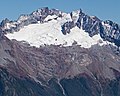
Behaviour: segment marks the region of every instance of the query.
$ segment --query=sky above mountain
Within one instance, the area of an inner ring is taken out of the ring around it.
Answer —
[[[19,16],[21,14],[28,14],[35,10],[39,8],[45,7],[54,8],[61,10],[65,12],[70,12],[74,10],[77,10],[81,8],[83,11],[84,12],[89,15],[94,15],[98,17],[103,20],[111,20],[120,24],[120,14],[119,10],[120,8],[119,3],[120,5],[120,0],[1,0],[0,3],[0,21],[4,19],[5,18],[7,18],[11,20],[16,20]]]

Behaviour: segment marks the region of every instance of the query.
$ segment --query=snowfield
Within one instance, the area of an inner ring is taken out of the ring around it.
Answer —
[[[71,46],[76,40],[77,44],[77,45],[81,45],[81,47],[88,48],[89,48],[93,45],[98,44],[100,45],[107,44],[105,40],[104,42],[98,33],[98,35],[94,35],[93,37],[90,37],[88,33],[81,29],[80,29],[77,27],[72,28],[70,33],[65,35],[63,35],[61,27],[61,25],[68,21],[71,21],[70,15],[66,14],[65,13],[63,18],[59,18],[58,16],[57,20],[55,20],[53,19],[57,17],[55,16],[50,16],[46,17],[45,22],[46,20],[46,22],[42,24],[38,23],[39,24],[31,24],[27,26],[26,25],[23,29],[22,27],[21,30],[17,32],[11,33],[6,34],[6,36],[10,39],[15,39],[19,41],[24,41],[28,42],[31,46],[35,46],[38,47],[44,45],[44,44],[49,45],[53,44],[56,45],[60,45],[60,44],[64,46]],[[47,21],[47,20],[51,19],[52,19],[51,21]]]

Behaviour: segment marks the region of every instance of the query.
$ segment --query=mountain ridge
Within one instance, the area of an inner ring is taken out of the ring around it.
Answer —
[[[10,21],[7,19],[3,20],[1,23],[0,31],[4,33],[11,32],[17,32],[21,30],[24,26],[27,26],[31,24],[43,23],[48,22],[54,19],[55,20],[59,19],[57,18],[62,18],[62,17],[66,19],[61,26],[62,29],[61,30],[64,35],[69,34],[71,29],[75,27],[76,26],[80,29],[81,29],[88,33],[90,37],[94,36],[95,35],[100,34],[100,37],[105,41],[107,41],[113,43],[117,46],[119,47],[120,45],[120,26],[117,24],[109,20],[103,21],[99,19],[95,16],[89,16],[84,13],[83,13],[81,9],[76,11],[74,11],[70,13],[65,13],[55,9],[50,9],[47,7],[45,7],[37,10],[28,15],[21,15],[18,19],[17,21]],[[64,17],[65,16],[67,17]]]

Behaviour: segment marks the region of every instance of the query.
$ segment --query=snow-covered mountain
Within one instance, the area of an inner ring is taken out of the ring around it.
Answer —
[[[49,45],[60,45],[60,44],[64,46],[72,46],[72,43],[73,45],[75,41],[78,45],[81,45],[81,47],[88,48],[95,44],[104,44],[102,43],[106,44],[105,41],[103,41],[99,34],[97,34],[92,37],[88,36],[90,35],[84,31],[85,30],[80,29],[76,26],[73,28],[69,30],[72,31],[68,34],[64,35],[61,30],[62,30],[61,26],[63,26],[61,25],[67,21],[64,21],[64,17],[62,20],[62,18],[58,18],[58,20],[54,20],[54,19],[41,24],[42,23],[35,24],[31,24],[27,26],[24,26],[24,28],[21,28],[20,31],[12,33],[13,34],[9,33],[6,36],[10,39],[15,39],[19,41],[22,41],[23,40],[29,43],[30,45],[38,47],[44,45],[44,44]],[[49,18],[45,18],[46,21]]]
[[[7,19],[3,20],[0,25],[0,96],[120,96],[120,49],[119,51],[120,43],[120,26],[117,24],[109,20],[104,21],[99,19],[95,16],[90,16],[84,13],[81,9],[70,13],[66,13],[55,9],[50,9],[47,7],[41,8],[35,11],[30,14],[25,15],[21,15],[16,21],[11,21]]]
[[[103,21],[94,16],[89,16],[84,13],[83,13],[81,9],[70,13],[65,13],[55,9],[50,9],[46,7],[44,8],[39,9],[28,15],[21,15],[18,19],[17,21],[10,21],[7,19],[3,20],[1,24],[1,30],[8,34],[6,36],[10,39],[15,39],[19,41],[23,41],[21,40],[28,42],[30,45],[38,47],[42,45],[52,45],[50,44],[57,45],[70,46],[75,42],[79,45],[81,45],[81,47],[88,48],[95,44],[103,45],[106,44],[113,43],[118,46],[120,46],[120,27],[119,25],[108,20],[107,21]]]

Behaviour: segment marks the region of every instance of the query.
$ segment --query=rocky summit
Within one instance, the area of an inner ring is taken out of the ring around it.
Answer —
[[[17,20],[13,21],[8,20],[7,18],[2,21],[0,25],[0,96],[120,96],[120,48],[119,50],[120,44],[120,26],[116,23],[109,20],[104,21],[99,19],[95,16],[90,16],[84,13],[81,9],[68,13],[63,12],[57,9],[50,9],[47,7],[41,8],[35,11],[30,14],[24,14],[20,16]]]

